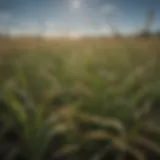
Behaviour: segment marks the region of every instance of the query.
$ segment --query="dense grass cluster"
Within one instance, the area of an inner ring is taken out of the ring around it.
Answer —
[[[103,160],[129,160],[135,160],[160,159],[160,120],[159,116],[160,110],[159,106],[160,102],[160,76],[159,72],[160,66],[160,51],[159,40],[151,39],[147,39],[128,40],[87,39],[75,41],[63,40],[51,41],[27,40],[24,39],[20,40],[1,40],[0,51],[2,53],[0,57],[0,127],[0,159],[9,160]]]

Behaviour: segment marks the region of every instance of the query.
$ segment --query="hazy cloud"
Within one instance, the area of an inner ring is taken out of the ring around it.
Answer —
[[[111,15],[117,13],[118,9],[117,6],[110,4],[106,4],[102,7],[101,12],[102,14],[107,15]]]
[[[7,12],[3,11],[0,11],[0,22],[4,22],[2,23],[9,21],[11,18],[11,14]]]

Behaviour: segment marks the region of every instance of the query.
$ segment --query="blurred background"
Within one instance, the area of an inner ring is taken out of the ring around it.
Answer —
[[[0,5],[0,31],[2,35],[19,36],[43,36],[47,37],[66,36],[76,37],[89,36],[99,36],[101,35],[110,36],[114,34],[121,34],[125,36],[141,34],[138,32],[150,32],[155,35],[159,30],[159,18],[160,10],[159,12],[160,2],[157,0],[146,0],[148,1],[142,0],[130,1],[120,0],[122,1],[114,0],[65,0],[48,0],[44,1],[30,0],[26,1],[16,0],[13,1],[9,0],[1,0]]]
[[[159,72],[160,68],[160,0],[51,0],[0,0],[0,160],[107,160],[160,160],[160,76]]]

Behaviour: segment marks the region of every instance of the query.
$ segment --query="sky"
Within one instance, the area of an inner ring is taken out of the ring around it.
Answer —
[[[151,10],[154,10],[155,15],[152,27],[153,30],[160,28],[160,0],[0,0],[0,33],[9,33],[13,35],[25,34],[27,35],[38,34],[52,36],[68,34],[70,35],[97,34],[111,34],[115,31],[125,34],[135,32],[139,30],[145,25],[147,13]]]

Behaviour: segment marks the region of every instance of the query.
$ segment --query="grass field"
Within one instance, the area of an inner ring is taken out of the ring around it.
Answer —
[[[64,38],[47,40],[35,38],[19,38],[15,39],[0,39],[0,104],[0,159],[9,160],[95,160],[141,160],[160,159],[160,120],[159,116],[160,112],[160,76],[159,72],[160,66],[160,39],[152,38],[130,39],[88,38],[73,40]]]

